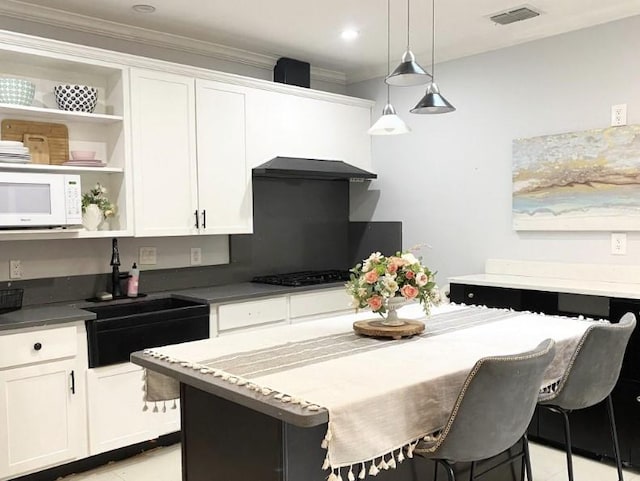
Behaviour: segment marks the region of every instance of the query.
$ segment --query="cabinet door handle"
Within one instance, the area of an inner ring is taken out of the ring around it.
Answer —
[[[636,401],[640,403],[640,396],[637,396],[636,399]]]
[[[199,217],[199,213],[197,209],[194,213],[195,217],[195,226],[198,230],[200,226]]]
[[[34,350],[36,351],[40,351],[42,347],[42,344],[40,342],[36,342],[33,347]]]
[[[71,382],[71,387],[70,389],[72,394],[75,394],[75,373],[73,369],[70,374]]]
[[[202,225],[205,230],[206,228],[206,209],[202,211],[202,219],[203,217]]]
[[[468,293],[468,298],[472,298],[474,297],[474,293],[473,292],[469,292],[471,293]]]

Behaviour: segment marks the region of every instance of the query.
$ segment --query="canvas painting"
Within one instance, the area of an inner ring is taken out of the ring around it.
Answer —
[[[513,140],[513,194],[512,198],[513,224],[515,230],[625,230],[640,230],[640,124]]]

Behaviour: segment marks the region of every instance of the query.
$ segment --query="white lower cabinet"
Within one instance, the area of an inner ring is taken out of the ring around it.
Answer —
[[[314,319],[323,315],[353,312],[355,310],[351,305],[351,299],[342,286],[338,288],[320,289],[297,294],[292,294],[249,301],[231,303],[211,306],[212,337],[216,332],[220,334],[240,328],[244,329],[262,327],[289,322]]]
[[[85,387],[82,368],[75,357],[75,348],[73,357],[0,370],[0,479],[6,479],[78,459],[86,456],[86,444]],[[46,352],[50,346],[43,340],[39,347],[32,343],[27,349],[37,352]],[[24,358],[20,352],[26,346],[15,346],[15,356]],[[21,334],[3,336],[7,341],[16,335],[19,340]]]
[[[353,311],[354,307],[351,304],[351,298],[344,288],[336,289],[329,289],[299,294],[290,295],[289,306],[290,306],[289,313],[291,320],[295,321],[309,317],[327,314],[328,313],[344,311]]]
[[[177,409],[172,409],[173,402],[160,403],[158,412],[152,412],[153,404],[148,411],[143,411],[143,369],[131,363],[125,363],[99,368],[89,369],[87,373],[89,444],[89,454],[93,455],[156,438],[161,435],[180,430],[179,405],[176,401]]]

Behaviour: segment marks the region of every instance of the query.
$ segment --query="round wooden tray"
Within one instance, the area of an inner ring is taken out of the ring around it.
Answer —
[[[399,339],[403,337],[409,337],[423,332],[425,328],[424,322],[412,320],[404,320],[404,324],[399,326],[388,326],[383,324],[381,320],[365,320],[354,322],[353,327],[354,331],[358,334],[374,337],[387,337],[395,339]]]

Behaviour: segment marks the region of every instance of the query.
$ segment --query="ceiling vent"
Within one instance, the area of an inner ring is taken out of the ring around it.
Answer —
[[[521,7],[512,10],[496,14],[489,17],[492,21],[496,23],[501,25],[505,25],[528,19],[534,18],[540,15],[540,13],[528,7]]]

